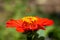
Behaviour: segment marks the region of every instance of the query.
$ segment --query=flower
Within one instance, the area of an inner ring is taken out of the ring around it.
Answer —
[[[43,26],[49,26],[53,24],[54,23],[53,20],[51,20],[47,18],[42,18],[36,17],[29,16],[25,17],[19,20],[16,20],[12,19],[6,22],[6,25],[9,29],[9,27],[13,27],[14,28],[15,27],[18,32],[23,32],[21,33],[31,31],[36,31],[40,29],[45,30],[45,27]]]

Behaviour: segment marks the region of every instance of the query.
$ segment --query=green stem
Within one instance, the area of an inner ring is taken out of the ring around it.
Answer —
[[[27,33],[27,40],[34,40],[35,34],[37,32],[31,32]]]
[[[27,35],[27,40],[33,40],[33,35]]]

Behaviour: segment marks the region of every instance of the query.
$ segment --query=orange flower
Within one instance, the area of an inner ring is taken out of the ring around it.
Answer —
[[[48,19],[49,18],[42,18],[29,16],[27,17],[25,17],[19,20],[13,20],[13,19],[9,21],[6,23],[7,27],[15,27],[18,32],[25,32],[32,31],[36,31],[40,29],[46,30],[45,29],[44,25],[45,26],[49,26],[53,24],[53,21]]]

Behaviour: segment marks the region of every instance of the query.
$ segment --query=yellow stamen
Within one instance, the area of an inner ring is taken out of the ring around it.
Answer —
[[[22,20],[27,22],[30,23],[31,23],[32,20],[33,22],[37,20],[37,18],[35,17],[29,16],[27,17],[22,18]]]

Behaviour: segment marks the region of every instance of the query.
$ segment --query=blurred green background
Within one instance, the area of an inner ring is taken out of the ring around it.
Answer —
[[[40,40],[41,40],[42,37],[43,38],[46,40],[60,40],[60,4],[58,0],[54,1],[46,0],[0,0],[0,40],[26,40],[26,36],[23,34],[16,32],[16,30],[11,28],[6,28],[6,21],[7,21],[12,18],[15,19],[19,19],[25,16],[37,16],[45,18],[48,18],[54,20],[54,25],[47,27],[46,26],[46,30],[40,30],[37,32],[39,35],[41,37]]]

